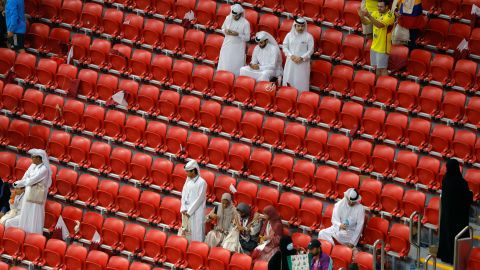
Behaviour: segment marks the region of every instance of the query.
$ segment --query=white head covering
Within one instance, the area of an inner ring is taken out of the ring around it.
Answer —
[[[302,17],[298,17],[294,19],[294,22],[291,29],[290,33],[295,37],[297,38],[307,34],[308,33],[307,30],[308,25],[306,20]],[[303,32],[302,33],[298,33],[295,28],[296,25],[300,25],[298,24],[305,25],[305,28]]]
[[[269,33],[265,31],[259,31],[261,32],[257,32],[255,36],[255,40],[257,43],[261,41],[269,39],[268,40],[268,44],[266,45],[270,44],[274,46],[276,50],[278,55],[277,62],[276,76],[280,76],[281,75],[283,71],[282,62],[282,54],[279,47],[278,43],[277,43],[275,38]]]
[[[344,194],[344,198],[350,202],[353,202],[357,203],[361,201],[361,198],[360,194],[353,188],[349,188]]]
[[[198,163],[194,160],[192,160],[188,162],[184,167],[185,171],[190,171],[196,169],[199,174],[200,169]]]
[[[52,181],[51,179],[52,173],[47,153],[46,154],[45,150],[39,149],[32,149],[28,151],[28,155],[29,154],[33,157],[37,156],[41,157],[43,165],[46,167],[48,173],[47,182],[47,187],[50,187]]]
[[[244,16],[244,11],[243,7],[239,4],[236,4],[231,7],[231,15],[236,15],[241,14],[243,18]]]

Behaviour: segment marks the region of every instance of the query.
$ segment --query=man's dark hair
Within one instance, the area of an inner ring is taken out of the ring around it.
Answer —
[[[392,3],[391,2],[390,0],[378,0],[378,2],[383,2],[384,3],[386,7],[390,7]]]

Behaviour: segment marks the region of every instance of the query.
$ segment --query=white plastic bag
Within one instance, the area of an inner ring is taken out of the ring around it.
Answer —
[[[405,44],[409,42],[410,40],[410,34],[409,29],[403,27],[398,24],[396,24],[393,30],[392,35],[392,44],[394,45]]]

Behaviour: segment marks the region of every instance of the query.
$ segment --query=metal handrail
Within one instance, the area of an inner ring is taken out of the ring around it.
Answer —
[[[373,265],[374,269],[376,269],[377,261],[377,247],[380,243],[381,252],[380,263],[380,270],[384,270],[385,254],[385,242],[381,239],[379,239],[375,241],[373,245],[373,252],[372,250],[373,256]]]
[[[458,241],[463,234],[468,230],[469,230],[469,237],[463,238],[464,239],[473,239],[473,227],[472,227],[469,225],[467,226],[455,236],[454,249],[454,269],[457,269],[458,265],[457,266],[458,256]]]
[[[431,254],[429,254],[426,258],[424,264],[425,262],[424,269],[424,270],[428,270],[429,266],[428,267],[428,263],[430,260],[431,258],[433,261],[433,270],[436,270],[436,266],[437,260],[436,256],[435,256]]]
[[[422,215],[416,211],[410,215],[409,220],[409,228],[410,232],[409,239],[410,243],[417,249],[416,256],[416,263],[415,263],[417,268],[420,268],[420,262],[421,242],[420,244],[421,238],[421,228],[422,224],[421,223]],[[413,239],[412,230],[413,232],[414,218],[416,216],[418,216],[417,227],[417,239],[415,240]]]

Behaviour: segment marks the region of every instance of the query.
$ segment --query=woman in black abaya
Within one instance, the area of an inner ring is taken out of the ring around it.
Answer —
[[[454,254],[454,246],[455,236],[464,228],[469,225],[469,214],[470,206],[473,200],[473,195],[468,186],[467,182],[463,179],[459,164],[457,160],[452,159],[447,161],[446,165],[447,169],[446,173],[443,179],[442,188],[441,206],[440,229],[439,249],[437,256],[439,258],[444,262],[453,264]]]
[[[280,248],[271,258],[268,263],[268,270],[289,270],[288,261],[288,256],[295,255],[297,252],[295,248],[294,250],[292,238],[289,236],[282,236],[282,237],[279,244]]]

